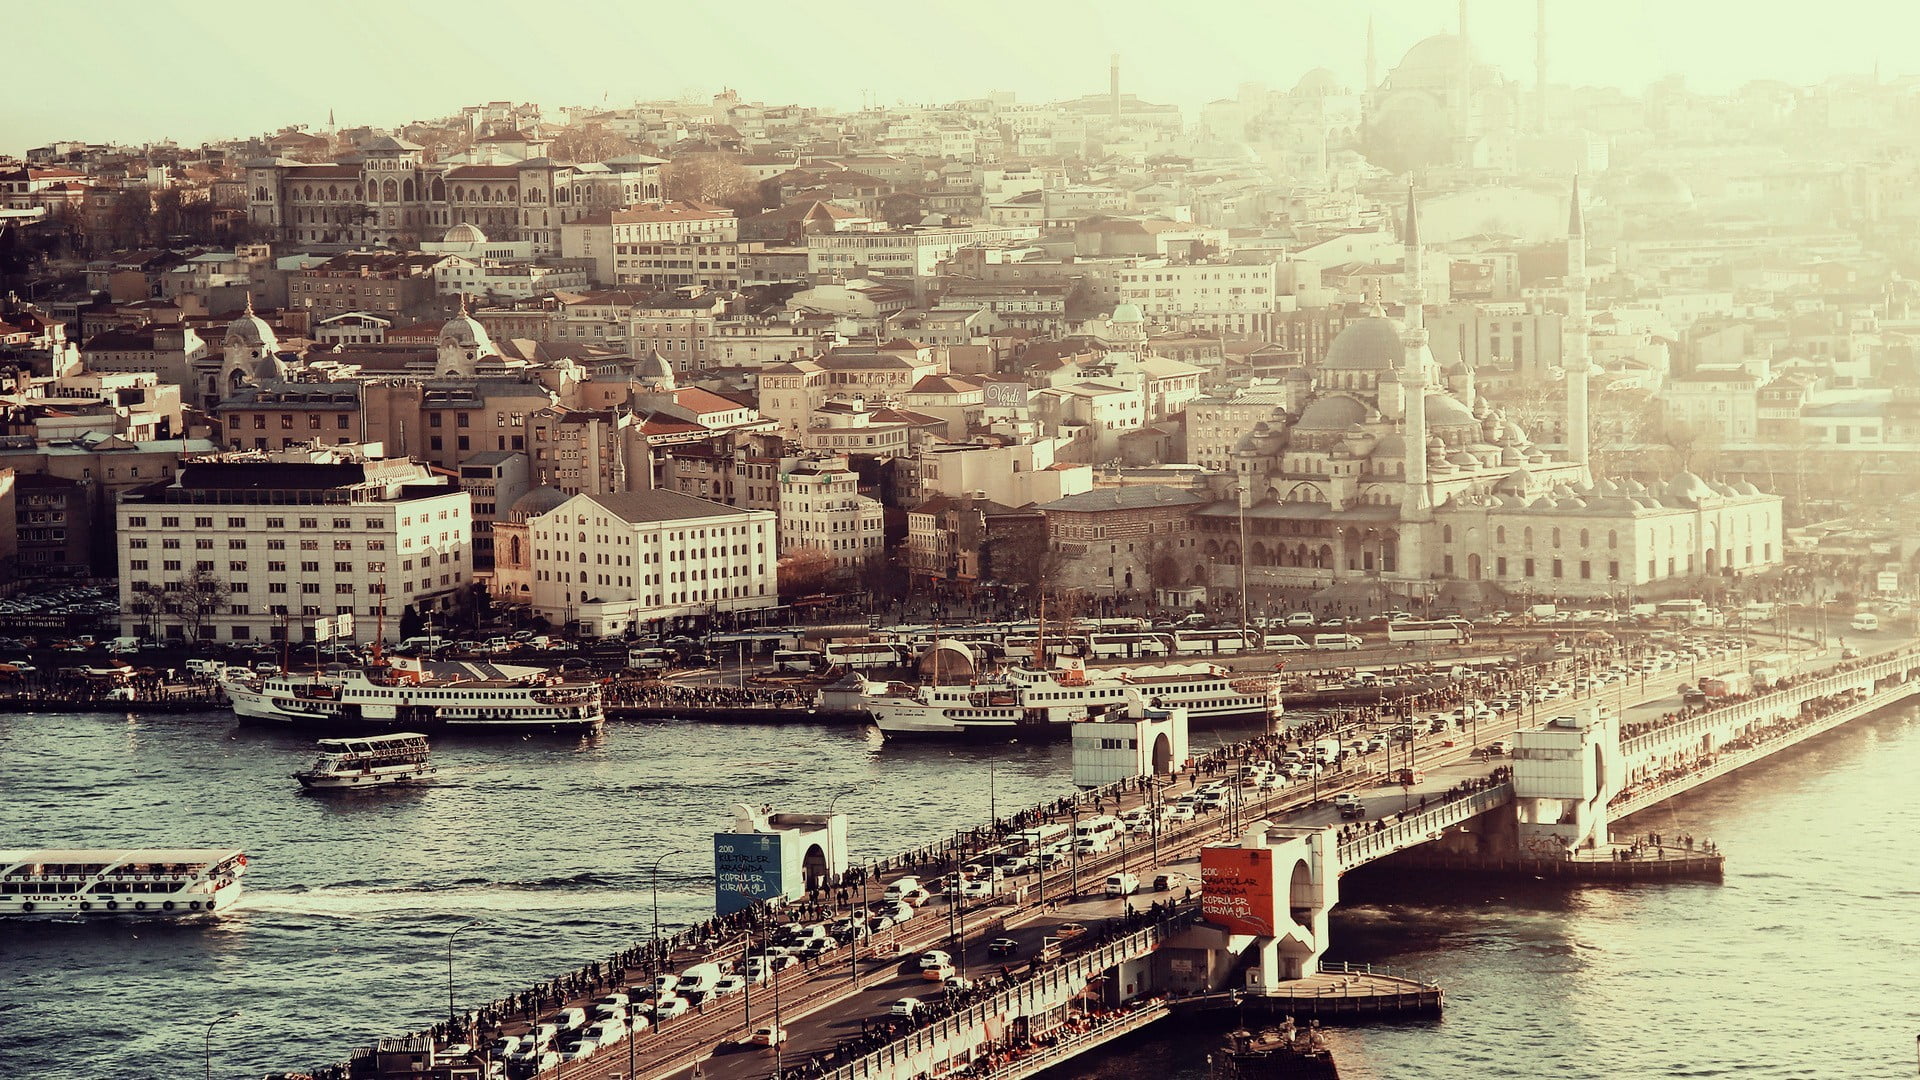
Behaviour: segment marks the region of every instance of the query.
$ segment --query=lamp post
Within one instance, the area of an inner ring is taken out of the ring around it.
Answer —
[[[236,1011],[217,1017],[207,1023],[203,1039],[203,1050],[205,1062],[205,1075],[207,1080],[212,1079],[210,1042],[212,1029],[221,1022],[239,1017],[243,1013]]]
[[[448,979],[449,1029],[450,1038],[456,1023],[454,984],[454,941],[457,934],[466,929],[481,924],[482,920],[471,919],[450,931],[447,937]]]
[[[684,853],[685,849],[674,849],[657,856],[652,865],[650,873],[650,887],[652,903],[652,917],[653,927],[652,938],[655,951],[657,955],[660,948],[660,926],[657,881],[659,867],[665,858]]]

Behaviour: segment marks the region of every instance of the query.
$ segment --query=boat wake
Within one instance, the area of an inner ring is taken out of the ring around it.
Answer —
[[[234,914],[263,913],[351,918],[427,914],[436,909],[501,912],[578,912],[587,910],[640,909],[650,904],[650,893],[644,889],[601,889],[583,885],[542,887],[494,883],[460,884],[401,887],[328,887],[250,890]]]

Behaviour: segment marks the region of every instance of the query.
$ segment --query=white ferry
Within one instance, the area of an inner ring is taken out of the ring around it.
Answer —
[[[969,684],[907,686],[870,684],[861,702],[883,734],[898,736],[1030,735],[1063,734],[1067,725],[1125,709],[1131,698],[1150,708],[1184,707],[1191,725],[1276,725],[1283,711],[1280,687],[1272,678],[1240,677],[1218,665],[1196,664],[1088,672],[1071,657],[1054,670],[1011,669],[999,680]]]
[[[244,852],[234,849],[136,849],[116,850],[40,849],[0,851],[0,915],[123,915],[169,917],[216,914],[238,903],[247,862]]]
[[[310,768],[292,774],[304,789],[321,792],[365,790],[384,787],[431,784],[437,771],[430,759],[427,736],[416,733],[404,732],[394,734],[319,740],[320,756]]]
[[[599,684],[589,681],[569,681],[543,668],[464,662],[430,662],[396,656],[386,663],[329,674],[284,674],[223,679],[222,686],[240,720],[347,731],[414,731],[422,729],[507,732],[565,732],[597,730],[605,723]]]

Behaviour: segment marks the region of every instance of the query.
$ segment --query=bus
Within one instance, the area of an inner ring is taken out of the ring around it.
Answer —
[[[1083,655],[1079,636],[1048,633],[1045,638],[1043,654],[1049,662],[1062,656],[1076,656]],[[1025,633],[1008,635],[1002,643],[1006,656],[1011,659],[1023,659],[1027,662],[1032,662],[1035,649],[1040,640],[1036,633]]]
[[[824,655],[829,665],[846,667],[855,670],[863,670],[907,666],[911,657],[910,647],[902,644],[890,642],[863,642],[853,643],[831,642],[824,647]]]
[[[1720,613],[1707,606],[1705,601],[1697,598],[1660,601],[1656,606],[1656,617],[1675,619],[1693,627],[1713,627],[1722,625],[1724,621]]]
[[[1389,623],[1386,630],[1388,642],[1439,642],[1463,644],[1471,640],[1472,632],[1471,623],[1464,619],[1442,619],[1429,621],[1403,620]]]
[[[1237,653],[1258,646],[1248,639],[1257,632],[1234,629],[1226,630],[1203,630],[1190,629],[1174,631],[1174,649],[1183,654],[1195,654],[1214,655]]]
[[[1154,633],[1092,633],[1087,636],[1087,655],[1093,659],[1130,659],[1168,656],[1172,649],[1172,644],[1167,635]]]
[[[776,671],[785,672],[811,673],[820,669],[826,665],[826,657],[822,652],[814,650],[782,649],[774,652],[772,656],[773,665]]]
[[[1140,633],[1148,629],[1149,624],[1146,619],[1134,617],[1119,617],[1117,618],[1085,618],[1078,620],[1078,627],[1085,632],[1094,633]]]

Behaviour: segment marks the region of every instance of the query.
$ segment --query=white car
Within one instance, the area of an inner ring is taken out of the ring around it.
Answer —
[[[981,899],[990,898],[998,894],[994,881],[982,879],[966,881],[961,890],[961,897],[968,899]]]
[[[905,997],[894,1002],[889,1009],[891,1016],[905,1018],[912,1018],[918,1015],[924,1005],[918,997]]]
[[[950,954],[941,950],[929,950],[921,955],[918,962],[919,966],[922,970],[932,967],[943,966],[949,966],[953,963]]]
[[[755,1029],[748,1040],[753,1045],[767,1047],[776,1046],[787,1041],[788,1033],[784,1028],[776,1025],[763,1025]]]
[[[715,982],[711,991],[711,998],[719,998],[744,991],[748,984],[747,976],[736,974],[731,974],[722,977]]]
[[[672,995],[667,995],[660,998],[655,1002],[654,1013],[656,1020],[663,1020],[672,1019],[686,1014],[691,1007],[688,1001],[684,998]]]

